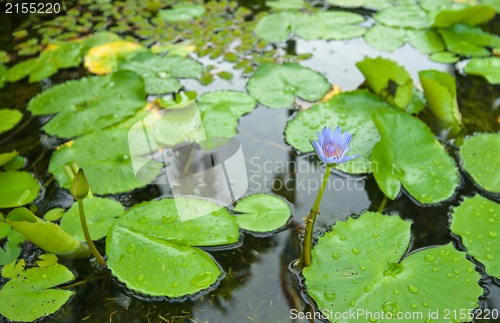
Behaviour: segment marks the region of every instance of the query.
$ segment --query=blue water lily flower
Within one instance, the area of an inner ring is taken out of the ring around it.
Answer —
[[[346,155],[350,149],[349,145],[352,139],[352,135],[346,130],[343,134],[340,128],[338,125],[333,132],[330,127],[325,127],[322,131],[318,133],[318,139],[313,141],[312,144],[319,159],[323,162],[328,165],[341,164],[351,160],[359,156],[358,154],[347,156]]]

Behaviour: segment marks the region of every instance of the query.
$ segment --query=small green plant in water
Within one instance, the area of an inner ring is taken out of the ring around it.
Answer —
[[[95,246],[90,235],[86,221],[83,203],[83,200],[88,196],[90,189],[84,173],[81,167],[72,181],[70,191],[73,196],[76,200],[78,204],[81,224],[84,234],[86,242],[88,245],[90,250],[98,262],[102,266],[106,266],[106,263],[104,259],[98,251]]]
[[[312,144],[317,156],[326,166],[325,173],[322,180],[321,186],[311,210],[305,220],[306,225],[305,229],[305,233],[302,251],[298,264],[299,267],[308,267],[311,263],[312,238],[314,225],[316,218],[320,213],[319,207],[328,181],[331,170],[335,166],[349,161],[357,157],[358,154],[347,156],[347,152],[351,149],[349,146],[353,136],[346,131],[342,133],[338,125],[333,132],[330,127],[325,127],[322,131],[318,133],[318,139],[312,142]]]

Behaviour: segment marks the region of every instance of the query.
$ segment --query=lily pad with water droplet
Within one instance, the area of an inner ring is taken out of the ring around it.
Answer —
[[[64,170],[64,165],[76,162],[80,168],[84,169],[86,177],[92,191],[97,194],[114,194],[122,192],[126,192],[144,186],[155,179],[160,173],[162,166],[161,162],[149,161],[147,168],[141,169],[141,177],[138,181],[132,167],[131,158],[135,158],[138,162],[146,160],[142,155],[149,153],[146,146],[141,150],[133,151],[138,154],[131,156],[129,149],[128,131],[124,129],[115,129],[113,130],[106,130],[83,136],[74,140],[71,145],[66,145],[62,147],[53,154],[49,164],[49,172],[51,172],[61,186],[69,189],[70,182]]]
[[[487,58],[474,58],[469,61],[463,70],[468,74],[473,75],[478,75],[482,76],[491,84],[500,84],[500,57],[489,57]]]
[[[33,321],[43,317],[54,313],[64,305],[74,293],[73,291],[57,289],[53,287],[72,281],[75,277],[71,271],[65,266],[58,264],[54,264],[49,266],[31,268],[21,272],[18,276],[10,280],[4,285],[0,291],[0,296],[3,300],[0,304],[0,314],[13,321]]]
[[[164,94],[178,91],[183,86],[176,78],[195,78],[201,73],[203,68],[201,64],[192,59],[176,56],[164,56],[154,55],[148,52],[144,52],[120,61],[117,67],[120,70],[127,70],[132,71],[144,78],[146,92],[150,94]]]
[[[235,218],[224,208],[216,207],[214,203],[204,200],[189,198],[180,198],[176,200],[168,198],[161,200],[146,202],[133,207],[115,222],[111,228],[106,239],[106,246],[107,264],[113,274],[131,290],[147,295],[174,298],[191,295],[208,288],[219,280],[221,273],[220,268],[210,255],[196,247],[201,246],[219,246],[233,244],[239,241],[239,230]],[[207,214],[187,221],[181,221],[175,202],[182,203],[182,199],[203,209],[209,210],[218,209]]]
[[[350,154],[359,154],[359,157],[347,163],[340,165],[337,169],[351,173],[368,173],[372,172],[372,166],[369,159],[374,145],[380,138],[377,130],[372,120],[372,115],[384,111],[396,110],[396,108],[391,106],[375,95],[365,90],[358,90],[356,91],[339,93],[327,102],[311,106],[309,109],[298,112],[293,119],[289,121],[286,127],[285,132],[286,141],[293,147],[304,153],[312,152],[313,148],[310,142],[312,140],[317,139],[317,135],[325,126],[329,126],[333,128],[339,125],[353,135],[351,146]]]
[[[423,204],[434,204],[452,197],[459,182],[458,170],[453,160],[446,151],[436,139],[431,131],[422,121],[408,114],[389,112],[380,112],[373,116],[373,120],[380,134],[381,139],[373,148],[371,160],[374,164],[373,170],[375,179],[379,187],[389,199],[395,199],[403,186],[408,193],[419,202]]]
[[[291,215],[290,205],[283,199],[277,196],[261,193],[249,195],[238,202],[232,211],[239,213],[236,216],[236,220],[242,229],[257,233],[262,233],[271,232],[279,229],[287,223]]]
[[[424,90],[424,94],[429,107],[433,113],[440,121],[443,128],[449,130],[450,137],[456,137],[462,130],[461,114],[458,108],[456,84],[454,78],[450,74],[435,70],[426,70],[419,72],[420,81]]]
[[[142,78],[133,72],[127,71],[120,71],[109,75],[90,77],[66,82],[55,86],[34,97],[28,104],[28,110],[37,115],[57,114],[41,128],[50,134],[65,138],[74,137],[99,130],[120,122],[134,114],[146,104],[146,95]]]
[[[120,203],[114,200],[103,198],[96,197],[84,199],[83,203],[85,211],[85,215],[88,228],[92,240],[98,240],[106,236],[109,229],[116,219],[124,213],[124,208]],[[77,203],[74,203],[73,205],[63,216],[60,223],[61,228],[78,240],[84,242],[85,240],[80,220],[79,208]]]
[[[364,75],[370,89],[389,103],[397,106],[405,110],[412,98],[413,92],[413,82],[409,74],[404,67],[391,60],[379,57],[374,59],[370,58],[366,58],[362,61],[356,63],[356,65]]]
[[[319,73],[296,63],[287,63],[280,65],[267,63],[260,66],[258,68],[249,80],[247,84],[247,89],[250,95],[256,99],[262,104],[272,108],[287,108],[292,105],[296,96],[307,101],[313,101],[320,100],[330,89],[330,85],[325,77]]]
[[[470,198],[466,197],[459,206],[455,207],[452,212],[451,229],[453,233],[461,237],[463,245],[466,247],[468,253],[480,262],[484,264],[486,273],[500,278],[500,266],[498,259],[500,252],[500,245],[498,241],[500,238],[500,205],[479,195],[476,195]]]
[[[40,188],[38,181],[28,172],[20,171],[0,171],[0,208],[7,208],[21,206],[31,203],[38,195]]]
[[[337,222],[330,231],[318,239],[318,244],[312,249],[312,265],[303,269],[308,294],[314,299],[319,309],[327,313],[346,313],[359,311],[383,313],[385,316],[420,312],[424,317],[413,322],[424,322],[429,311],[459,310],[471,311],[478,306],[478,297],[484,292],[477,282],[480,278],[480,274],[474,271],[474,264],[468,261],[463,253],[454,249],[451,244],[423,249],[405,256],[410,240],[410,222],[404,221],[397,216],[387,216],[372,212],[366,212],[355,220],[350,218],[345,222]],[[333,322],[341,321],[333,316],[329,318]]]
[[[478,185],[487,191],[495,193],[500,193],[500,174],[498,170],[500,169],[500,160],[497,155],[500,150],[500,134],[496,133],[479,133],[471,137],[466,138],[463,144],[460,148],[460,157],[462,161],[462,166]]]
[[[23,115],[20,111],[12,109],[0,109],[0,134],[4,132],[8,131],[15,127],[19,122],[22,119]]]

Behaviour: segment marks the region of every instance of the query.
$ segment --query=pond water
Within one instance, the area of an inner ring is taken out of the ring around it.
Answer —
[[[266,236],[255,236],[245,232],[240,246],[230,249],[207,249],[224,270],[225,277],[218,286],[194,299],[180,302],[155,301],[130,293],[109,273],[87,259],[71,260],[60,258],[61,263],[69,267],[78,277],[71,289],[77,293],[58,312],[41,320],[45,322],[252,322],[310,322],[306,319],[291,319],[289,310],[296,309],[302,312],[312,311],[312,301],[304,291],[301,278],[290,269],[290,264],[299,257],[304,219],[313,204],[325,168],[314,155],[298,153],[285,142],[284,129],[296,112],[288,109],[272,109],[260,104],[254,110],[239,119],[237,139],[242,144],[249,182],[247,194],[263,192],[278,194],[291,204],[292,216],[290,223],[282,231]],[[414,80],[418,80],[418,70],[433,69],[455,74],[458,84],[458,100],[467,132],[472,133],[480,128],[495,133],[499,130],[498,118],[499,86],[490,85],[481,77],[465,75],[453,65],[433,62],[408,44],[390,53],[373,49],[361,38],[343,41],[305,40],[293,38],[281,50],[293,55],[311,53],[312,57],[300,64],[321,72],[331,82],[346,91],[358,88],[364,81],[364,77],[354,64],[366,57],[380,56],[393,59],[406,68]],[[89,73],[82,67],[61,70],[49,79],[30,84],[26,79],[8,85],[0,91],[2,106],[23,111],[23,121],[13,131],[0,136],[0,152],[17,150],[27,158],[26,170],[32,172],[41,183],[43,189],[31,208],[41,215],[54,207],[70,207],[74,200],[67,190],[60,188],[47,169],[53,150],[65,140],[45,134],[40,128],[49,117],[31,117],[26,109],[27,102],[38,93],[66,80],[79,78]],[[449,226],[450,207],[459,205],[463,196],[471,196],[481,191],[465,173],[460,173],[460,187],[452,199],[434,206],[423,206],[406,194],[393,201],[386,202],[385,213],[398,212],[402,218],[414,221],[411,228],[412,236],[408,253],[431,246],[452,242],[462,248],[457,237],[451,234]],[[321,213],[315,225],[316,233],[322,234],[335,223],[367,210],[377,211],[385,198],[372,175],[350,175],[335,170],[330,176],[330,184],[321,205]],[[180,80],[185,89],[201,94],[219,90],[230,90],[244,91],[248,76],[226,61],[193,55],[203,66],[214,65],[218,70],[231,71],[234,75],[230,81],[218,78],[208,85],[201,85],[199,81],[191,79]],[[129,192],[108,196],[129,207],[140,202],[171,195],[168,190],[151,185]],[[477,269],[482,275],[481,286],[486,290],[480,301],[480,308],[500,309],[500,285],[498,280],[486,275],[482,265],[477,264]],[[42,251],[32,244],[26,243],[21,254],[31,265]],[[252,8],[255,15],[265,7],[263,2],[241,1],[240,5]],[[457,158],[457,148],[449,144],[453,156]],[[423,112],[422,119],[433,120],[428,112]],[[490,23],[492,29],[498,28],[498,14],[496,21]],[[104,251],[104,241],[98,241],[98,248]],[[491,195],[491,199],[500,202],[498,195]],[[493,322],[496,320],[477,320],[477,322]]]

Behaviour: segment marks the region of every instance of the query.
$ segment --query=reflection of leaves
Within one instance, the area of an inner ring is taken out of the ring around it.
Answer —
[[[452,232],[461,236],[463,245],[467,248],[467,252],[477,260],[484,264],[487,274],[500,278],[500,266],[497,258],[500,254],[500,245],[498,241],[500,234],[500,222],[498,218],[500,214],[500,205],[479,195],[469,198],[465,197],[461,204],[453,209],[451,225]]]
[[[385,216],[379,213],[367,212],[354,221],[351,217],[345,222],[338,222],[333,226],[332,231],[319,238],[318,243],[312,251],[312,265],[303,269],[308,294],[314,299],[320,310],[327,310],[336,313],[361,310],[369,312],[382,312],[395,318],[398,313],[436,311],[465,309],[468,313],[477,307],[477,301],[483,290],[477,283],[480,276],[474,269],[474,265],[466,259],[465,254],[454,249],[451,244],[424,249],[409,255],[402,259],[410,241],[410,223],[402,220],[396,216]],[[453,294],[448,293],[453,289]]]

